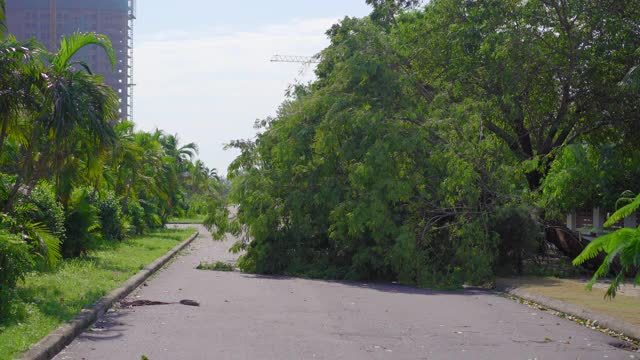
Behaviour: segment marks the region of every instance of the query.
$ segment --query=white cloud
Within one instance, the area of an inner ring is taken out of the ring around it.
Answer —
[[[150,37],[138,43],[135,50],[135,80],[134,119],[142,129],[151,129],[157,126],[171,133],[178,133],[185,142],[196,141],[201,147],[200,157],[210,166],[223,170],[237,154],[222,150],[222,145],[233,139],[252,137],[256,133],[252,126],[255,119],[273,115],[284,97],[284,91],[296,79],[307,81],[313,79],[313,70],[309,69],[300,77],[301,64],[272,63],[268,60],[275,54],[296,55],[314,55],[329,44],[324,32],[339,19],[296,19],[286,24],[275,24],[253,32],[233,31],[226,29],[211,29],[205,33],[167,32]]]

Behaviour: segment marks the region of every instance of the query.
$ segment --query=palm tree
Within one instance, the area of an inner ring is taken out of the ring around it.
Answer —
[[[210,171],[205,165],[203,161],[197,160],[194,164],[191,174],[192,182],[192,192],[195,193],[200,192],[204,188],[208,186]]]
[[[112,190],[119,194],[125,194],[128,182],[136,168],[138,164],[142,162],[142,151],[135,142],[134,135],[134,123],[125,121],[115,125],[114,129],[117,139],[116,143],[109,157],[111,162],[109,171],[106,175]]]
[[[212,168],[209,173],[209,178],[216,181],[220,181],[221,179],[219,173],[218,175],[218,171],[216,168]]]
[[[194,143],[189,143],[179,147],[179,139],[177,135],[168,135],[162,134],[160,139],[163,146],[168,156],[175,158],[177,163],[181,165],[187,162],[192,160],[197,155],[199,151],[198,146]]]
[[[47,70],[45,86],[43,90],[45,102],[44,107],[48,113],[45,119],[45,127],[50,130],[56,143],[63,143],[74,130],[80,128],[89,132],[93,139],[102,143],[112,144],[116,138],[110,122],[118,118],[119,103],[116,93],[104,83],[102,77],[94,75],[86,63],[79,61],[72,61],[75,54],[83,48],[90,45],[98,46],[105,51],[113,68],[116,63],[116,54],[107,36],[91,33],[76,33],[62,40],[59,51],[50,58],[50,65]],[[83,67],[87,71],[78,71],[77,66]]]
[[[94,45],[104,49],[113,67],[116,63],[115,52],[107,36],[91,33],[76,33],[61,40],[60,49],[55,53],[43,53],[46,63],[40,72],[35,84],[38,94],[38,102],[27,143],[21,171],[5,206],[6,211],[10,208],[21,185],[26,181],[32,186],[42,176],[53,174],[61,198],[64,203],[70,190],[69,181],[61,182],[69,179],[69,169],[76,169],[72,162],[82,159],[86,162],[88,156],[102,152],[115,141],[115,134],[110,123],[118,117],[119,102],[113,89],[104,84],[102,77],[93,74],[87,64],[80,61],[73,61],[74,56],[84,47]],[[40,154],[36,160],[36,153]]]
[[[165,171],[167,160],[172,158],[167,157],[160,141],[161,133],[157,131],[153,133],[143,132],[135,132],[133,124],[129,122],[123,122],[114,126],[118,140],[111,154],[111,168],[108,175],[113,182],[116,193],[123,195],[123,208],[127,210],[130,199],[139,199],[143,198],[161,200],[169,198],[169,193]]]
[[[79,170],[78,161],[88,164],[96,161],[96,155],[104,152],[107,147],[115,143],[115,134],[110,123],[118,117],[119,102],[116,93],[105,84],[102,77],[93,74],[87,64],[80,61],[73,61],[74,55],[86,46],[94,45],[103,48],[114,68],[116,61],[115,52],[107,36],[90,33],[76,33],[62,40],[58,53],[50,55],[49,64],[46,70],[46,80],[42,89],[44,101],[43,105],[44,115],[41,119],[41,125],[51,156],[49,166],[54,168],[55,182],[63,202],[71,192],[71,179],[74,171]]]

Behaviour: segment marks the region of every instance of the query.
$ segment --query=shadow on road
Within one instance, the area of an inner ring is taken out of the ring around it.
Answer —
[[[243,273],[239,276],[249,279],[257,279],[278,281],[289,280],[297,280],[329,284],[336,284],[346,286],[373,290],[382,292],[402,294],[423,295],[427,296],[438,295],[451,295],[472,296],[482,294],[486,294],[493,293],[489,290],[480,288],[469,288],[458,290],[438,290],[424,289],[398,284],[390,283],[360,282],[354,281],[309,279],[286,276],[263,275],[257,274],[247,274]]]
[[[91,341],[107,341],[116,339],[122,337],[126,329],[127,325],[126,325],[118,319],[128,316],[128,311],[114,311],[107,314],[90,328],[77,337],[80,339]]]

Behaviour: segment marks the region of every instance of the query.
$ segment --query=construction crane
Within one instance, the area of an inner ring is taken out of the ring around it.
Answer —
[[[316,56],[311,57],[305,56],[280,55],[274,55],[270,61],[273,62],[277,62],[298,63],[307,64],[318,63],[320,62],[320,58]]]

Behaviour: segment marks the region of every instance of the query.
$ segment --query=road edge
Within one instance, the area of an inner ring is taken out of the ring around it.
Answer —
[[[145,267],[126,281],[119,287],[103,297],[90,307],[84,309],[75,317],[70,321],[62,325],[47,335],[21,355],[20,360],[50,360],[69,344],[81,333],[92,324],[100,317],[116,302],[125,297],[139,286],[152,275],[162,268],[168,262],[187,246],[193,242],[199,235],[199,231],[196,231],[188,238],[176,246],[164,255]]]
[[[577,305],[572,304],[540,295],[531,293],[517,287],[509,286],[497,286],[496,290],[503,293],[537,304],[564,314],[570,315],[583,320],[587,320],[599,327],[611,330],[633,339],[640,340],[640,327],[606,315],[594,312]]]

